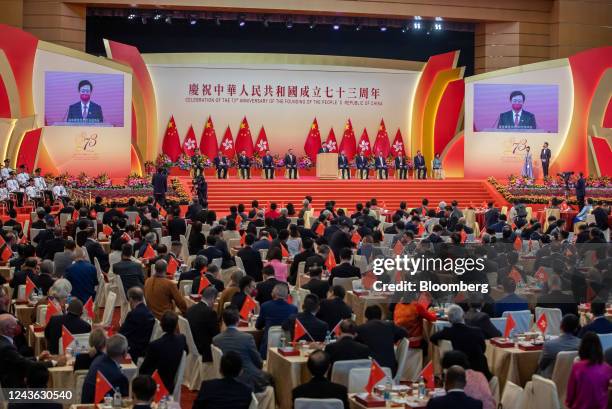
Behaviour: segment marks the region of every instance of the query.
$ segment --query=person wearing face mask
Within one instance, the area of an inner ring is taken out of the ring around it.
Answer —
[[[510,99],[512,110],[501,113],[498,120],[497,129],[518,129],[522,130],[527,129],[537,129],[535,116],[533,113],[523,110],[523,106],[526,98],[523,92],[517,90],[510,93],[509,101]]]
[[[67,122],[98,123],[103,123],[103,115],[101,106],[91,101],[91,95],[93,90],[93,86],[91,82],[87,80],[83,80],[79,82],[78,87],[80,101],[69,106],[67,117]]]

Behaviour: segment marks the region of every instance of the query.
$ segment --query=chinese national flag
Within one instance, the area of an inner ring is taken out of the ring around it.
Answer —
[[[376,154],[381,151],[384,158],[388,157],[390,150],[390,145],[388,135],[385,124],[384,125],[384,120],[381,119],[381,122],[379,126],[376,138],[374,144],[374,153]]]
[[[243,319],[247,319],[249,314],[256,306],[256,302],[253,298],[248,295],[247,295],[240,310],[240,315]]]
[[[241,235],[240,240],[240,245],[242,248],[245,244],[246,233],[243,232]]]
[[[157,370],[155,370],[152,375],[152,379],[156,382],[157,388],[154,399],[155,402],[158,402],[165,396],[171,395],[170,394],[168,390],[164,384]]]
[[[511,314],[510,313],[507,317],[506,323],[504,331],[504,336],[505,338],[509,338],[512,331],[516,326],[516,324]]]
[[[394,155],[396,156],[400,154],[405,155],[405,149],[400,129],[398,128],[394,139],[391,148]]]
[[[93,321],[95,316],[94,311],[94,305],[92,297],[90,296],[84,305],[84,308],[87,313],[87,314],[92,321]]]
[[[201,136],[200,143],[200,149],[202,154],[211,159],[217,156],[218,148],[217,143],[217,139],[213,123],[210,116],[209,116],[207,120],[203,131]]]
[[[335,267],[336,267],[336,262],[335,257],[332,251],[330,250],[327,255],[327,257],[325,261],[325,265],[327,270],[330,271]]]
[[[254,149],[257,154],[261,157],[263,157],[264,156],[266,151],[270,149],[269,144],[265,130],[263,126],[262,126],[258,134]]]
[[[103,233],[108,237],[110,237],[111,236],[113,231],[111,227],[107,225],[103,225]]]
[[[361,235],[356,231],[354,231],[352,235],[351,240],[357,246],[362,239]]]
[[[341,334],[341,332],[340,325],[342,321],[343,320],[340,320],[333,329],[332,332],[335,336],[337,339]]]
[[[433,361],[429,361],[429,362],[423,369],[420,374],[424,379],[426,383],[426,387],[429,388],[435,388],[434,373],[433,365]]]
[[[401,255],[404,249],[404,247],[399,239],[397,241],[393,248],[395,254],[397,255]]]
[[[522,276],[518,270],[514,267],[513,267],[509,275],[515,282],[517,285],[521,280],[522,282]]]
[[[235,219],[236,231],[238,231],[239,230],[242,223],[242,217],[239,215],[237,215]]]
[[[369,271],[363,276],[362,281],[363,288],[367,289],[368,290],[372,289],[374,282],[378,280],[376,276],[373,272]]]
[[[422,237],[425,232],[425,228],[423,224],[419,224],[417,231],[417,235]]]
[[[94,401],[95,403],[99,403],[103,401],[107,393],[114,389],[112,386],[104,376],[101,371],[98,370],[96,374],[95,394]]]
[[[461,230],[460,235],[461,243],[465,243],[467,240],[467,233],[463,230]]]
[[[539,282],[544,283],[548,281],[548,275],[544,268],[545,267],[540,267],[536,272],[534,276]]]
[[[172,161],[176,161],[181,153],[181,147],[179,134],[176,128],[176,124],[173,116],[171,116],[163,139],[162,150],[163,153],[169,156]]]
[[[235,145],[235,149],[238,154],[244,150],[248,157],[252,157],[254,150],[253,144],[252,137],[249,125],[245,116],[240,124],[239,130],[236,137]]]
[[[367,157],[371,156],[372,154],[371,144],[370,143],[368,134],[366,129],[364,128],[357,146],[357,151],[358,153],[362,153]]]
[[[201,274],[200,277],[199,287],[198,290],[198,294],[202,294],[203,290],[209,286],[211,285],[211,284],[207,277],[203,274]]]
[[[330,130],[325,144],[328,148],[330,153],[338,153],[338,146],[335,134],[332,127]]]
[[[234,143],[229,125],[226,130],[219,146],[219,151],[228,158],[232,159],[235,155]]]
[[[156,256],[154,250],[150,244],[147,244],[147,246],[143,255],[143,258],[146,259],[150,259]]]
[[[288,251],[284,245],[282,243],[281,245],[281,249],[282,257],[289,257],[289,255]]]
[[[372,360],[370,372],[368,382],[365,387],[365,391],[371,394],[374,387],[386,377],[386,374],[376,361]]]
[[[175,258],[174,257],[170,257],[167,268],[167,274],[169,274],[174,275],[178,269],[179,265]]]
[[[521,251],[522,247],[522,241],[520,237],[521,236],[517,236],[515,240],[513,245],[515,250],[517,251]]]
[[[47,308],[46,312],[45,319],[47,325],[52,316],[59,314],[61,311],[56,305],[54,302],[49,300],[47,304]]]
[[[6,262],[13,256],[13,252],[8,244],[5,243],[2,250],[0,254],[0,258],[4,261]]]
[[[546,315],[547,314],[543,313],[542,314],[538,320],[537,321],[537,326],[540,330],[542,334],[545,334],[547,329],[548,324]]]
[[[314,162],[316,162],[316,158],[320,147],[321,147],[321,138],[319,129],[317,119],[315,118],[312,123],[304,145],[304,150],[307,156]]]
[[[194,126],[190,126],[188,131],[183,142],[182,149],[185,154],[190,157],[193,156],[197,147],[197,141],[193,127]]]
[[[339,149],[340,152],[344,151],[348,159],[352,160],[356,154],[356,140],[353,127],[350,119],[349,118],[345,126],[342,138]]]
[[[25,294],[26,300],[29,300],[31,294],[36,287],[35,283],[31,280],[29,276],[26,276],[25,290]]]
[[[27,244],[28,240],[27,236],[25,235],[27,234],[23,234],[20,239],[19,243],[22,244]]]
[[[295,319],[294,330],[293,341],[296,342],[306,335],[310,336],[301,322],[297,318]]]
[[[74,341],[74,337],[70,331],[63,325],[62,326],[62,343],[63,351],[65,352],[70,345]]]
[[[320,222],[315,230],[315,233],[320,236],[322,236],[324,233],[325,227],[324,223]]]

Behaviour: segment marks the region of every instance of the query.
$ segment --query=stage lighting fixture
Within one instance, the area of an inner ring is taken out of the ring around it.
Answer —
[[[191,16],[189,20],[189,24],[193,26],[197,24],[197,18],[193,16]]]
[[[137,16],[136,12],[133,10],[129,12],[128,17],[127,15],[128,20],[134,20]]]
[[[215,16],[215,22],[216,26],[220,26],[221,25],[221,21],[220,16]]]
[[[162,17],[161,13],[157,12],[156,12],[153,18],[155,21],[159,21]]]
[[[443,18],[438,16],[436,18],[435,16],[435,21],[443,21]]]
[[[382,25],[380,28],[381,33],[382,32],[386,32],[387,30],[387,29],[386,25]]]
[[[268,16],[264,16],[263,19],[263,26],[267,28],[269,27],[269,18]]]
[[[434,30],[438,31],[442,30],[442,23],[438,22],[435,22],[433,26]]]
[[[288,29],[292,29],[293,27],[293,21],[292,19],[288,19],[286,22],[286,28]]]
[[[416,21],[414,22],[413,23],[413,27],[415,30],[419,30],[423,27],[422,26],[421,22],[417,21]]]
[[[239,18],[239,22],[238,23],[240,27],[244,27],[246,23],[244,16],[240,16]]]
[[[316,27],[316,23],[314,18],[310,18],[309,21],[309,29],[314,29]]]
[[[167,16],[165,19],[165,23],[168,24],[172,24],[172,20],[171,16]]]
[[[144,17],[141,17],[141,21],[143,25],[146,24],[147,24],[148,20],[146,16],[142,16]]]
[[[422,17],[420,16],[414,16],[414,20],[422,20]]]
[[[340,29],[340,25],[338,23],[334,23],[332,27],[334,31],[335,30],[339,30]]]

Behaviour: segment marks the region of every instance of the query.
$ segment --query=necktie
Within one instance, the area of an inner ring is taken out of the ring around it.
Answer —
[[[519,114],[517,113],[515,113],[514,124],[516,126],[518,126],[519,122]]]
[[[87,118],[87,106],[85,105],[84,104],[82,114],[82,118],[85,119]]]

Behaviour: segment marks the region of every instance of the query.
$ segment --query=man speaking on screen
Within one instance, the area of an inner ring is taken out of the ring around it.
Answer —
[[[501,113],[498,122],[497,129],[536,129],[536,122],[535,115],[522,109],[525,102],[525,96],[523,92],[519,91],[513,91],[510,95],[509,101],[510,100],[512,109],[509,111]]]
[[[67,122],[96,123],[102,123],[103,121],[102,107],[91,100],[91,95],[93,90],[93,86],[91,82],[87,80],[81,80],[78,85],[78,89],[80,98],[80,102],[70,105],[69,108],[67,118]]]

